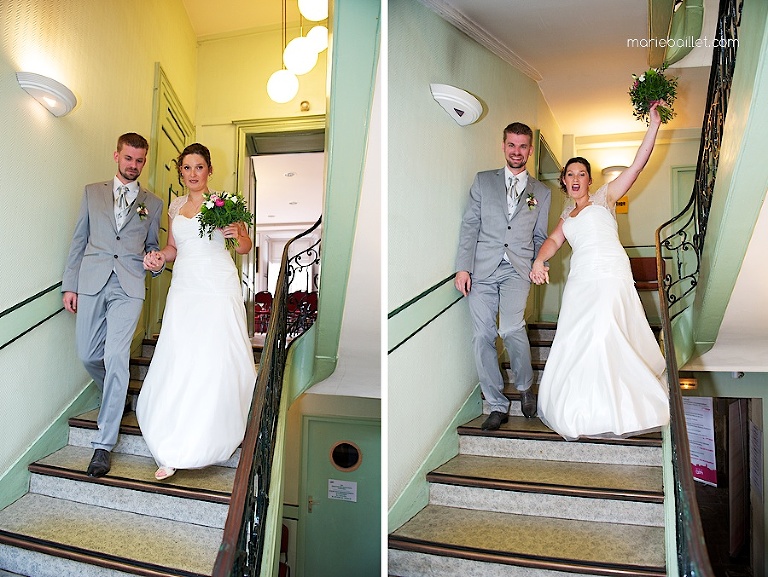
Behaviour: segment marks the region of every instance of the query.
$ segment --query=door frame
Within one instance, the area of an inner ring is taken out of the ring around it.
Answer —
[[[153,112],[148,155],[149,160],[148,189],[162,198],[162,194],[157,194],[158,170],[158,162],[159,134],[164,130],[171,130],[164,121],[165,117],[164,111],[168,110],[173,117],[177,126],[181,128],[183,134],[179,135],[185,146],[194,138],[195,129],[170,82],[160,63],[155,61],[153,96]],[[150,320],[149,315],[153,286],[151,280],[146,281],[146,293],[141,322],[137,328],[132,344],[132,350],[141,347],[141,342],[145,337],[149,337]],[[165,270],[162,274],[169,274]]]
[[[256,191],[254,174],[247,143],[249,135],[258,134],[285,133],[287,138],[290,133],[323,130],[327,139],[326,124],[326,114],[297,117],[290,117],[263,119],[253,119],[233,121],[236,131],[236,189],[242,192],[248,204],[255,213],[256,201]],[[241,278],[246,314],[248,334],[252,336],[254,332],[254,297],[258,290],[257,286],[260,244],[255,225],[250,232],[254,249],[248,254],[240,257]],[[299,153],[308,151],[298,149],[289,151]],[[329,149],[326,140],[324,150]]]

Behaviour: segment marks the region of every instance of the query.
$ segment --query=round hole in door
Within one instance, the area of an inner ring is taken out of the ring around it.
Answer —
[[[362,454],[360,448],[354,443],[350,441],[339,441],[331,448],[330,455],[331,461],[335,468],[345,472],[350,472],[355,470],[360,466],[362,459]]]

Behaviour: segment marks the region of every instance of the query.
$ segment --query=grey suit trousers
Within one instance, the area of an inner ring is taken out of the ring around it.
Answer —
[[[515,385],[518,390],[526,390],[531,386],[533,378],[530,348],[525,325],[524,314],[531,283],[519,275],[513,266],[506,261],[502,261],[494,272],[487,278],[477,281],[473,279],[468,297],[468,303],[474,331],[473,345],[477,370],[483,395],[490,405],[491,411],[508,412],[510,403],[503,393],[503,381],[500,370],[496,342],[497,334],[501,337],[510,359],[510,363]]]
[[[114,271],[104,287],[96,295],[78,294],[76,322],[76,344],[78,354],[86,369],[102,392],[102,402],[97,421],[99,432],[92,444],[95,449],[112,450],[117,441],[120,424],[123,415],[129,379],[130,344],[143,308],[143,299],[127,296]]]

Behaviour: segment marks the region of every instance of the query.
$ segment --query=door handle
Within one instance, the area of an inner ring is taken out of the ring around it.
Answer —
[[[312,513],[313,505],[317,502],[311,497],[313,496],[309,496],[308,499],[308,512],[311,513]]]

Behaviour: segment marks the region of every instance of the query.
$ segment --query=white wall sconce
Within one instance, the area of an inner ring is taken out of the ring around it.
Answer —
[[[602,174],[606,182],[611,182],[621,174],[628,167],[621,165],[616,165],[607,167],[602,170]]]
[[[64,85],[48,77],[34,73],[26,72],[17,72],[16,75],[19,85],[49,111],[55,116],[60,117],[65,115],[72,111],[77,104],[77,100],[73,92]]]
[[[478,99],[469,93],[456,87],[444,84],[429,84],[433,97],[454,120],[461,126],[469,125],[477,121],[480,117],[482,113],[482,106]]]

